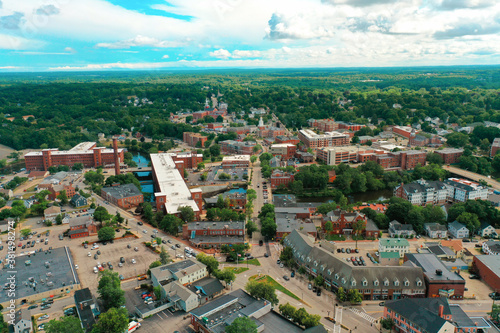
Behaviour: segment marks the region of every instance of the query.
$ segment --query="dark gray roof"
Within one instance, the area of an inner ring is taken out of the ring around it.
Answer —
[[[226,226],[230,229],[242,229],[242,231],[245,227],[245,222],[239,221],[233,221],[235,222],[228,221],[206,222],[201,221],[203,222],[192,222],[188,223],[188,230],[201,230],[218,229],[216,230],[222,229]]]
[[[441,181],[416,181],[418,182],[414,182],[407,184],[403,185],[404,189],[407,193],[415,193],[431,191],[442,190],[446,190],[446,188],[445,184]]]
[[[437,223],[425,223],[424,226],[425,228],[429,228],[432,231],[446,231],[447,229],[445,225]]]
[[[380,230],[375,223],[371,219],[367,219],[367,223],[365,229],[367,231],[378,231]]]
[[[219,308],[222,308],[233,302],[239,298],[235,296],[230,294],[226,294],[226,295],[219,297],[212,301],[206,304],[191,311],[191,314],[199,318],[203,318],[202,317]]]
[[[265,328],[263,332],[276,333],[300,333],[304,331],[301,328],[289,321],[285,319],[280,315],[273,311],[271,311],[258,319],[263,323]]]
[[[316,232],[316,228],[314,223],[307,223],[295,218],[295,214],[278,213],[276,216],[277,232],[285,232],[289,233],[293,230],[299,229],[308,232]]]
[[[441,297],[439,298],[409,298],[387,301],[385,303],[385,307],[405,318],[426,332],[433,333],[437,333],[446,322],[447,321],[438,315],[440,305],[444,305],[444,314],[447,315],[451,314],[450,308],[446,299],[446,298]]]
[[[412,231],[414,230],[412,225],[410,224],[402,224],[399,222],[395,220],[394,220],[390,222],[391,227],[395,230],[400,231]]]
[[[87,227],[92,224],[92,220],[93,221],[91,216],[82,216],[78,217],[74,217],[70,218],[69,222],[69,226],[72,227],[84,225]]]
[[[474,257],[480,261],[486,266],[493,272],[494,275],[495,273],[500,280],[500,255],[478,255]]]
[[[322,325],[320,323],[320,325],[313,327],[310,328],[303,331],[305,333],[324,333],[328,332],[326,328]]]
[[[142,195],[142,192],[133,184],[125,184],[123,185],[115,186],[103,188],[102,191],[103,191],[108,195],[112,196],[113,198],[120,199],[135,196]]]
[[[480,225],[480,226],[479,230],[481,231],[491,226],[491,224],[485,221],[482,221]]]
[[[418,254],[407,253],[406,258],[417,266],[422,268],[426,277],[431,281],[446,281],[449,283],[454,283],[465,284],[465,280],[459,275],[453,272],[449,271],[439,258],[434,254],[430,253],[428,254],[424,253]],[[441,275],[437,274],[437,270],[441,270]]]
[[[91,292],[90,293],[89,287],[81,290],[77,290],[74,295],[78,316],[81,322],[82,327],[84,328],[86,332],[91,332],[92,328],[96,322],[91,306],[94,304]]]
[[[74,295],[75,301],[77,304],[81,302],[93,300],[92,295],[89,288],[85,288],[83,289],[77,290]]]
[[[453,321],[459,328],[464,327],[474,327],[476,326],[469,316],[463,311],[459,305],[453,304],[449,306],[452,314],[452,319]]]
[[[218,279],[211,277],[207,277],[192,283],[189,289],[195,292],[198,290],[203,293],[203,295],[209,296],[209,297],[223,290],[224,288],[223,286]]]

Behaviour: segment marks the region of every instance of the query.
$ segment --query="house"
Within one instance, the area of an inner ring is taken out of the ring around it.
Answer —
[[[434,239],[437,238],[447,238],[448,234],[448,232],[446,226],[438,223],[425,223],[424,225],[424,229],[429,237]]]
[[[381,238],[380,240],[379,238],[379,253],[388,252],[394,252],[399,253],[399,257],[403,258],[404,254],[409,253],[409,248],[410,246],[408,240],[404,239]]]
[[[31,171],[28,176],[29,181],[30,180],[37,179],[42,179],[48,176],[49,174],[49,172],[47,171],[38,171],[34,170],[36,171]]]
[[[198,295],[199,305],[205,304],[205,303],[210,301],[223,293],[224,287],[220,281],[216,278],[212,277],[206,277],[188,285],[188,289],[189,289],[193,292]]]
[[[23,202],[24,206],[29,209],[30,208],[31,208],[34,203],[35,205],[36,200],[32,198],[28,198],[30,199],[24,199]]]
[[[491,255],[500,255],[500,241],[489,240],[482,243],[482,251],[484,254]]]
[[[154,287],[161,286],[162,299],[165,299],[173,304],[176,309],[188,312],[199,306],[198,296],[196,292],[191,291],[187,286],[207,277],[208,273],[206,265],[191,259],[180,261],[156,267],[151,269],[151,278]]]
[[[89,288],[84,289],[76,290],[74,294],[74,298],[75,302],[76,310],[83,330],[87,332],[91,332],[93,327],[96,322],[95,318],[99,314],[99,310],[94,300]]]
[[[92,217],[88,215],[86,216],[74,217],[69,220],[69,224],[70,230],[68,234],[71,239],[90,236],[97,234],[97,227]]]
[[[428,333],[443,333],[466,332],[486,332],[490,326],[483,317],[470,317],[463,311],[459,305],[453,304],[449,304],[447,299],[442,296],[437,298],[405,299],[400,299],[386,302],[384,306],[384,311],[383,318],[388,319],[392,319],[395,325],[393,329],[397,332]]]
[[[448,225],[448,230],[451,236],[455,238],[459,238],[461,239],[470,237],[469,236],[469,231],[464,224],[455,221],[449,224]]]
[[[33,332],[33,327],[31,318],[31,314],[30,310],[26,309],[21,309],[15,313],[14,324],[13,323],[14,332],[17,333],[29,333]]]
[[[497,236],[496,233],[496,231],[494,227],[486,222],[482,221],[484,222],[481,222],[480,228],[478,229],[477,234],[482,237],[486,237]]]
[[[455,253],[457,257],[462,257],[464,250],[463,244],[461,239],[453,239],[451,240],[442,240],[441,242],[441,246],[449,248]]]
[[[86,198],[79,194],[76,194],[71,198],[70,203],[73,207],[77,208],[85,206],[89,205],[88,204],[87,198]]]
[[[461,276],[450,271],[436,255],[431,253],[418,253],[420,254],[407,253],[404,258],[404,262],[403,266],[416,267],[420,267],[423,271],[427,289],[426,292],[426,297],[445,297],[455,299],[462,299],[465,291],[465,281]]]
[[[424,246],[428,251],[430,253],[435,254],[438,258],[443,259],[452,260],[456,259],[457,255],[456,254],[451,248],[443,246],[438,243],[434,242],[427,242],[423,244],[425,245]]]
[[[8,200],[14,197],[13,191],[10,189],[5,189],[1,188],[0,191],[0,195],[5,197]]]
[[[47,220],[54,221],[57,216],[57,215],[61,214],[61,208],[58,206],[51,206],[44,210],[44,219]]]
[[[13,218],[8,218],[1,221],[0,222],[0,232],[5,232],[9,230],[9,224],[12,228],[15,224],[15,219]]]
[[[394,220],[389,223],[389,233],[390,237],[395,238],[409,238],[415,236],[415,231],[413,230],[413,226],[410,224],[402,224],[399,222],[395,220]]]

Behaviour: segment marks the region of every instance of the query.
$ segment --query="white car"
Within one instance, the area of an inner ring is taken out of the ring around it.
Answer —
[[[136,262],[135,258],[134,260],[133,258],[131,261],[132,264],[135,264]]]
[[[93,267],[94,274],[95,272],[97,275],[98,271],[98,268],[97,267]]]
[[[75,265],[75,269],[78,270],[79,268],[79,267],[76,263]]]
[[[181,254],[177,254],[176,257],[177,258],[183,258],[185,257]]]
[[[144,228],[143,233],[147,234],[147,230],[145,229]]]
[[[92,256],[90,251],[89,253],[88,251],[88,257],[91,257]]]

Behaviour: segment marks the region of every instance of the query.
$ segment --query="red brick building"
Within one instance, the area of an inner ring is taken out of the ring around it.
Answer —
[[[250,155],[254,154],[253,149],[256,145],[256,142],[252,141],[246,141],[240,142],[232,140],[228,140],[220,142],[222,155],[223,154],[228,155],[236,154],[237,155]]]
[[[440,150],[436,150],[435,153],[439,155],[443,158],[444,164],[451,164],[458,163],[459,159],[462,155],[463,153],[463,149],[449,148],[445,148],[447,149]]]
[[[76,190],[71,184],[67,185],[55,185],[49,184],[49,185],[48,189],[50,193],[48,196],[49,200],[54,200],[60,195],[62,191],[66,191],[66,196],[69,200],[70,199],[75,195],[76,191]]]
[[[348,145],[350,141],[350,137],[348,134],[344,134],[337,132],[327,132],[324,134],[319,134],[309,129],[304,129],[299,131],[298,137],[304,144],[307,148],[318,149],[316,148],[336,146]]]
[[[359,131],[361,128],[365,127],[365,125],[352,123],[338,122],[338,129],[346,129],[355,132]]]
[[[336,174],[335,170],[329,170],[328,173],[328,183],[332,183],[334,182],[336,178]]]
[[[321,131],[325,132],[329,132],[334,131],[339,129],[339,124],[332,119],[309,119],[308,123],[310,127],[313,127],[318,129]]]
[[[189,152],[186,152],[182,153],[172,153],[170,154],[172,159],[175,163],[182,165],[177,168],[182,171],[184,171],[184,169],[195,169],[199,163],[203,162],[203,155]]]
[[[199,133],[188,132],[184,132],[183,135],[183,141],[189,145],[193,147],[197,147],[198,142],[200,142],[200,146],[198,147],[204,147],[205,143],[208,139],[208,137],[204,136]]]
[[[264,126],[260,126],[258,129],[258,136],[264,138],[275,138],[278,136],[282,136],[286,134],[286,130],[283,128]]]
[[[294,157],[296,152],[296,146],[292,144],[274,144],[270,147],[269,152],[274,156],[281,156],[282,160],[288,160]]]
[[[494,157],[499,149],[500,149],[500,138],[495,138],[491,146],[490,155],[490,157]]]
[[[222,123],[209,123],[208,125],[207,123],[207,128],[213,130],[220,129],[224,127]]]
[[[229,127],[227,128],[227,132],[232,132],[237,134],[238,135],[245,135],[250,133],[251,131],[249,127],[243,126],[241,127]]]
[[[500,292],[500,255],[476,255],[473,259],[472,267],[486,284],[495,291]]]
[[[271,188],[274,189],[278,187],[279,185],[283,185],[288,186],[288,184],[294,181],[294,174],[287,173],[280,170],[274,170],[270,178],[271,182]]]
[[[70,167],[77,163],[82,163],[87,168],[103,166],[113,166],[115,163],[114,154],[114,150],[102,147],[96,147],[96,142],[83,142],[69,150],[65,151],[60,151],[56,148],[52,149],[45,149],[40,152],[31,152],[24,155],[26,169],[30,171],[33,170],[43,170],[47,171],[52,166],[66,165]],[[119,162],[124,160],[124,150],[120,148],[118,151]]]
[[[355,223],[359,221],[363,221],[365,231],[368,218],[363,214],[357,211],[353,212],[349,212],[345,211],[338,209],[340,210],[335,210],[328,213],[323,217],[321,222],[322,230],[326,233],[325,226],[327,222],[331,222],[334,230],[330,233],[337,234],[352,234]]]
[[[288,136],[280,135],[275,138],[275,142],[278,143],[287,143],[291,144],[296,145],[300,142],[299,138],[295,136]]]
[[[250,166],[250,155],[234,155],[232,156],[224,156],[222,162],[222,166],[224,169],[231,168],[239,167],[240,168],[249,168]]]
[[[416,134],[417,132],[412,128],[408,126],[394,126],[392,129],[393,133],[404,137],[408,139],[410,139],[411,136]]]
[[[210,247],[217,248],[224,244],[240,244],[244,243],[245,229],[245,222],[239,221],[219,221],[215,222],[191,222],[182,225],[182,237],[190,242],[193,247]]]
[[[144,202],[144,198],[142,192],[133,184],[124,184],[126,185],[121,185],[109,187],[105,187],[101,189],[101,197],[110,202],[124,209],[128,209],[139,205]]]
[[[70,230],[68,234],[71,239],[91,236],[97,234],[97,227],[92,217],[88,216],[77,217],[71,218],[69,222]]]

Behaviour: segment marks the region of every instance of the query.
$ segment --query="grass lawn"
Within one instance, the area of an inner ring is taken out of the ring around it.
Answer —
[[[301,299],[280,284],[271,277],[267,275],[261,275],[260,278],[257,274],[249,278],[251,280],[255,280],[260,282],[264,282],[270,284],[276,289],[293,298],[300,301]]]
[[[249,270],[249,268],[245,267],[225,267],[224,270],[230,270],[234,272],[235,274],[239,274],[245,271]]]
[[[234,262],[231,262],[231,265],[246,265],[248,261],[249,266],[250,265],[261,266],[260,261],[259,263],[258,259],[254,258],[255,259],[245,260],[238,260],[238,263]]]

